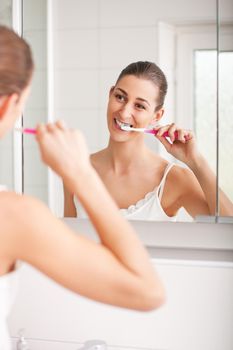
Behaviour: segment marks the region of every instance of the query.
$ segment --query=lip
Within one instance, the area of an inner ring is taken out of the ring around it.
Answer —
[[[127,132],[127,131],[121,129],[120,124],[125,124],[123,125],[132,126],[130,127],[134,126],[132,124],[123,122],[117,118],[113,118],[113,122],[116,129],[120,131]]]

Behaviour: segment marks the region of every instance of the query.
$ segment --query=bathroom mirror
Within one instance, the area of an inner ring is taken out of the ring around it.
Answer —
[[[230,132],[229,121],[231,113],[227,122],[221,120],[225,120],[217,102],[217,46],[218,42],[217,7],[215,0],[201,1],[186,0],[167,1],[149,0],[145,3],[141,0],[116,2],[108,0],[75,1],[71,0],[23,0],[23,35],[32,44],[36,65],[36,69],[31,97],[24,114],[24,124],[31,128],[40,121],[63,119],[72,127],[76,127],[82,130],[86,136],[91,154],[105,147],[108,141],[108,133],[106,121],[106,111],[109,89],[114,84],[119,73],[128,63],[140,60],[150,60],[156,62],[166,74],[169,86],[165,107],[166,111],[163,120],[164,124],[174,121],[185,128],[190,128],[195,131],[199,146],[215,172],[217,163],[216,155],[218,150],[217,145],[219,141],[220,167],[219,183],[233,201],[233,186],[230,175],[232,171],[232,161],[225,149],[231,149],[232,139]],[[24,192],[37,196],[47,202],[56,215],[63,216],[63,193],[61,181],[41,164],[36,144],[32,137],[24,136]],[[227,25],[227,30],[231,30],[233,25],[231,7],[231,0],[221,1],[219,5],[221,9],[221,25]],[[152,137],[146,136],[146,142],[151,148],[170,160],[164,149]],[[225,128],[225,132],[229,137],[225,146],[222,133],[217,141],[217,112],[219,112],[221,128]],[[180,221],[189,221],[190,217],[182,213]],[[225,98],[230,99],[229,91],[226,86]],[[223,73],[231,76],[226,69]],[[220,37],[223,31],[219,28]]]
[[[233,201],[233,152],[231,151],[233,146],[233,137],[232,133],[233,129],[233,121],[231,117],[233,110],[233,93],[232,89],[233,77],[233,3],[226,0],[219,0],[219,30],[218,34],[219,38],[219,89],[218,93],[219,97],[219,104],[218,108],[219,116],[219,171],[219,185],[229,196]]]

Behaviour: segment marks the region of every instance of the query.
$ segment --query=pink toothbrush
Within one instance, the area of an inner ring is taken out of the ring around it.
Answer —
[[[36,134],[36,130],[35,129],[27,128],[15,128],[15,130],[20,132],[23,133],[32,134]]]
[[[155,135],[158,133],[158,130],[153,129],[139,128],[129,127],[131,126],[122,124],[121,126],[120,124],[120,128],[125,131],[133,131],[145,133],[149,133]],[[169,137],[169,135],[167,131],[165,132],[164,132],[162,136],[165,137]],[[179,132],[175,131],[175,139],[178,139],[178,133]]]

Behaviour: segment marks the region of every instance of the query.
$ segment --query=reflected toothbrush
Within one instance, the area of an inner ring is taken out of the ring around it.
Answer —
[[[119,125],[122,130],[127,131],[134,131],[143,133],[147,133],[155,135],[157,134],[159,130],[152,129],[140,128],[135,128],[128,125],[122,124],[120,125]],[[170,137],[167,131],[162,134],[163,137]],[[175,139],[178,139],[178,133],[179,132],[175,131]]]
[[[36,134],[36,129],[28,128],[15,128],[14,130],[22,133],[31,134]]]

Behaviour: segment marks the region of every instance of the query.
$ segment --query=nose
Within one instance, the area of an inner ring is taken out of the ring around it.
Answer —
[[[125,105],[124,103],[124,107],[123,105],[119,112],[120,117],[122,121],[128,121],[132,118],[133,114],[133,112],[132,108],[129,103],[126,103]]]

